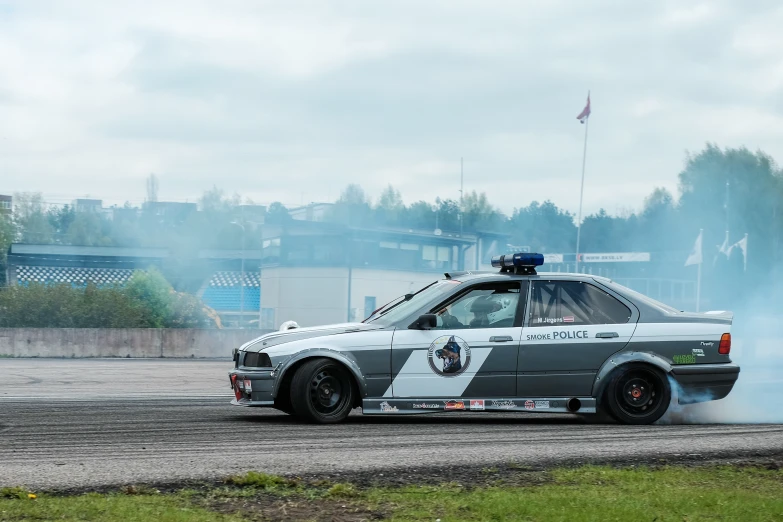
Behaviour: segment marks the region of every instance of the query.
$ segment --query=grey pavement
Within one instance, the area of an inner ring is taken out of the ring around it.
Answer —
[[[0,485],[23,485],[34,488],[79,488],[132,483],[210,480],[251,470],[283,474],[309,474],[398,469],[405,473],[417,468],[465,465],[483,467],[494,464],[627,459],[645,461],[689,455],[706,458],[779,452],[783,446],[783,429],[778,414],[763,416],[763,412],[781,410],[774,396],[756,420],[744,396],[759,386],[778,394],[779,383],[747,377],[734,401],[731,396],[706,408],[684,408],[659,425],[643,427],[588,423],[581,417],[518,413],[504,414],[469,412],[398,418],[361,416],[358,409],[344,424],[325,426],[303,424],[277,411],[232,407],[227,375],[232,361],[168,360],[0,360]]]

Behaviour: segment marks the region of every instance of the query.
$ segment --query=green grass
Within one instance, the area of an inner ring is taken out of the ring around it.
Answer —
[[[46,521],[50,520],[65,521],[129,521],[191,522],[222,521],[241,521],[242,517],[219,514],[193,504],[175,495],[145,495],[103,494],[88,493],[83,495],[68,497],[50,497],[43,495],[34,500],[0,500],[0,521]]]
[[[492,487],[467,490],[464,486],[418,487],[373,490],[366,493],[365,500],[371,505],[393,505],[393,520],[433,520],[439,518],[442,522],[459,520],[584,521],[716,521],[748,521],[781,520],[783,516],[783,472],[754,469],[718,468],[695,469],[671,468],[652,471],[644,468],[619,470],[606,467],[586,467],[572,470],[558,470],[550,472],[551,482],[540,486],[507,488]]]
[[[559,469],[539,473],[539,480],[527,486],[475,486],[455,483],[362,489],[351,483],[312,483],[308,485],[274,476],[252,473],[227,479],[225,486],[161,494],[150,488],[129,487],[114,493],[71,496],[51,496],[42,494],[30,499],[32,493],[20,488],[0,488],[0,520],[79,520],[124,521],[147,520],[176,521],[223,521],[264,519],[280,511],[280,505],[296,507],[299,519],[314,519],[320,514],[339,514],[347,510],[385,514],[388,520],[494,521],[499,520],[542,521],[735,521],[770,521],[783,519],[783,471],[754,468],[722,467],[686,468],[680,467],[620,469],[588,466],[576,469]]]

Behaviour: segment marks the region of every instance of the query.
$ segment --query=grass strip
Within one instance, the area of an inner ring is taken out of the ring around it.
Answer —
[[[158,520],[165,521],[334,520],[353,521],[378,519],[395,520],[485,521],[506,520],[535,521],[712,521],[770,521],[783,519],[783,471],[757,468],[724,466],[699,467],[625,468],[587,466],[573,469],[556,469],[540,473],[542,477],[525,485],[497,483],[471,484],[452,482],[391,487],[361,488],[349,483],[309,483],[257,473],[228,478],[224,486],[199,488],[160,493],[149,488],[133,487],[106,494],[89,493],[75,496],[55,496],[13,488],[0,489],[0,520],[95,520],[110,521]]]

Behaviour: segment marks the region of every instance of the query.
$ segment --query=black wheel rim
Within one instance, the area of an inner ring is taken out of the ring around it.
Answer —
[[[640,369],[627,371],[617,382],[616,391],[616,400],[621,410],[628,415],[637,418],[643,418],[651,415],[656,412],[663,399],[664,386],[660,377],[651,371]]]
[[[342,409],[347,396],[346,389],[347,385],[343,376],[336,368],[327,367],[319,370],[313,377],[310,382],[310,400],[313,407],[316,411],[324,415],[330,415]]]

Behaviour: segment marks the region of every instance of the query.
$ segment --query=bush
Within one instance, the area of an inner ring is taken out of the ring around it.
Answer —
[[[38,283],[7,288],[0,292],[0,327],[63,328],[209,328],[217,325],[210,310],[193,295],[177,293],[156,270],[135,273],[125,287],[112,286],[98,287],[92,283],[85,287],[74,287],[69,284],[47,285]]]

